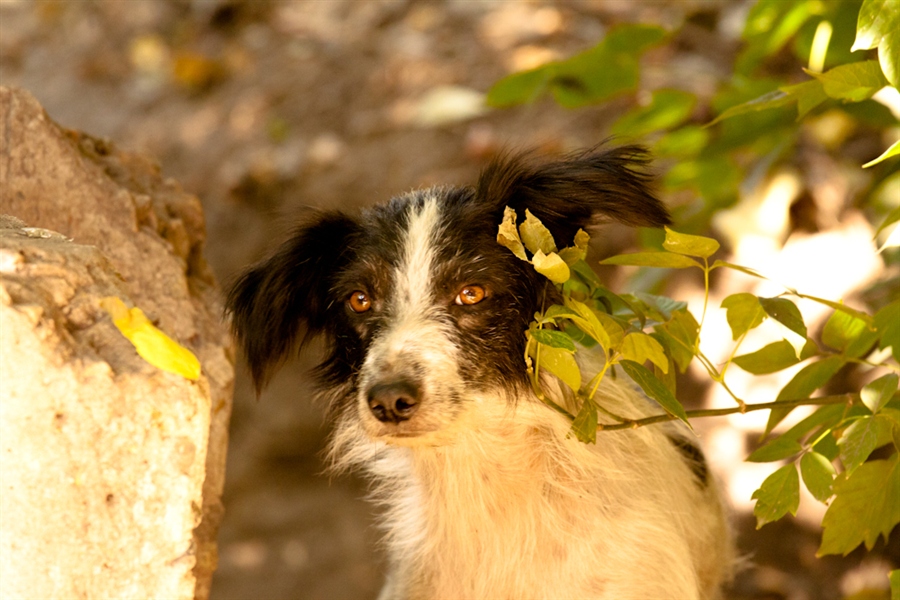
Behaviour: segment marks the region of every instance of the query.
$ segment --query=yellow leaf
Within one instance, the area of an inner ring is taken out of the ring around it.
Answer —
[[[539,250],[546,255],[557,252],[557,247],[552,235],[539,219],[527,209],[525,211],[526,218],[519,228],[521,238],[525,245],[532,254],[536,254]]]
[[[562,258],[554,252],[545,255],[539,248],[533,257],[533,263],[535,270],[557,284],[565,283],[570,278],[570,270]]]
[[[119,297],[108,297],[101,300],[100,305],[111,316],[116,327],[135,347],[138,354],[149,363],[163,370],[180,375],[191,380],[196,380],[200,377],[201,365],[194,354],[173,340],[153,325],[139,308],[135,307],[129,310]]]
[[[566,263],[570,267],[580,260],[585,260],[589,241],[589,235],[583,229],[579,229],[574,239],[574,246],[567,247],[562,249],[558,252],[560,256]]]
[[[497,239],[498,243],[512,251],[521,260],[528,261],[523,244],[520,239],[518,231],[516,227],[516,214],[514,210],[509,207],[505,207],[503,221],[499,227]]]

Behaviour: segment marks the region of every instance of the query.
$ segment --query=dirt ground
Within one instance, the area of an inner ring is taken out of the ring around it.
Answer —
[[[707,2],[534,2],[451,0],[445,2],[321,0],[272,2],[127,0],[104,2],[3,0],[0,4],[0,83],[28,88],[60,124],[112,139],[121,147],[158,157],[163,171],[201,198],[208,222],[207,256],[222,283],[272,248],[289,228],[293,216],[313,206],[353,210],[423,185],[471,182],[486,159],[501,146],[534,147],[550,153],[592,145],[605,138],[607,125],[629,105],[627,97],[596,108],[567,112],[548,102],[482,114],[471,99],[507,73],[594,45],[611,25],[625,20],[670,24],[703,9]],[[225,497],[226,516],[220,535],[220,565],[213,587],[213,600],[373,598],[383,580],[375,528],[362,481],[347,477],[331,480],[322,475],[321,451],[328,431],[319,406],[312,402],[306,358],[290,363],[257,402],[243,370],[236,390]],[[819,533],[789,519],[755,532],[751,516],[736,516],[742,550],[759,566],[740,576],[729,597],[740,599],[838,599],[850,568],[854,578],[883,573],[883,565],[856,553],[847,558],[814,559]],[[653,87],[678,79],[702,92],[727,70],[735,47],[733,25],[746,4],[734,2],[715,5],[718,34],[684,41],[682,54],[650,62],[644,82]],[[631,234],[607,229],[597,244],[603,254],[627,246]],[[900,556],[896,542],[887,555]]]

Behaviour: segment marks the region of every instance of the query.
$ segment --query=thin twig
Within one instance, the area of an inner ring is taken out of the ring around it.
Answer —
[[[752,404],[746,404],[740,407],[716,409],[706,409],[686,411],[688,418],[719,416],[762,410],[767,410],[783,408],[791,408],[806,405],[815,405],[852,404],[858,397],[857,394],[846,394],[790,400],[784,400],[766,403]],[[627,429],[634,429],[638,427],[674,420],[679,418],[667,413],[613,424],[598,424],[598,431],[609,431]]]

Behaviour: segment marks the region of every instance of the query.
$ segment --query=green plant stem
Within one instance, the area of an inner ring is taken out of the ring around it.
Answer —
[[[749,329],[746,333],[745,331],[736,342],[726,362],[719,373],[722,381],[724,384],[724,378],[727,370],[731,365],[736,354],[738,350],[744,341],[746,337],[749,332]]]
[[[815,446],[826,437],[831,434],[834,428],[830,427],[822,431],[819,436],[815,438],[815,440],[810,443],[806,444],[806,452],[812,451]]]
[[[596,408],[601,412],[605,414],[620,423],[628,422],[627,418],[612,412],[606,409],[598,403],[595,403]],[[589,399],[584,400],[587,401],[594,401]]]
[[[735,401],[738,405],[738,412],[746,412],[747,403],[740,398],[734,393],[723,379],[718,382],[725,390]]]
[[[708,305],[710,288],[709,281],[710,268],[708,263],[708,259],[704,257],[704,264],[703,268],[704,276],[704,303],[698,330],[701,330],[704,323]]]
[[[596,381],[588,397],[592,401],[598,389],[600,383],[604,377],[611,363],[609,358],[607,355],[607,359],[601,372],[595,377]]]
[[[719,409],[706,409],[686,411],[688,418],[719,416],[762,410],[768,410],[782,408],[788,408],[806,405],[813,405],[852,404],[858,397],[854,394],[843,394],[839,395],[778,401],[766,403],[752,404],[744,403],[743,406]],[[675,420],[679,418],[667,413],[639,419],[627,420],[621,423],[598,425],[598,431],[609,431],[625,429],[633,429],[643,426]]]
[[[867,366],[875,368],[884,368],[897,373],[900,373],[900,365],[896,366],[886,363],[882,363],[880,364],[871,362],[863,359],[857,358],[845,357],[846,361],[853,363]],[[835,353],[831,355],[839,356],[839,354]]]

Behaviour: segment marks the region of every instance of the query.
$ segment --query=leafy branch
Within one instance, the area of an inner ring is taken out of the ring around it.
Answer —
[[[788,288],[773,298],[738,292],[721,301],[734,341],[724,363],[718,365],[699,349],[710,301],[710,281],[715,270],[727,269],[762,278],[756,270],[712,257],[720,247],[715,239],[667,230],[662,250],[609,257],[601,264],[666,269],[701,269],[705,295],[699,322],[683,301],[642,292],[618,295],[605,288],[585,261],[586,235],[580,231],[573,246],[558,251],[552,237],[528,214],[517,232],[515,214],[507,214],[498,240],[550,279],[564,300],[538,314],[527,332],[526,369],[537,396],[572,421],[572,434],[585,443],[594,443],[597,434],[679,420],[770,410],[762,445],[746,459],[751,462],[782,462],[753,495],[758,527],[798,511],[801,482],[817,500],[827,505],[819,554],[846,554],[862,543],[869,549],[900,522],[900,305],[900,299],[890,297],[870,312]],[[900,3],[890,0],[817,2],[809,0],[758,1],[747,14],[741,49],[731,76],[710,99],[679,89],[644,90],[641,103],[611,126],[612,134],[648,138],[664,169],[663,186],[668,193],[694,192],[698,200],[674,212],[689,232],[707,230],[713,214],[738,202],[738,188],[793,157],[813,139],[811,121],[836,115],[861,130],[896,128],[898,118],[872,99],[881,89],[900,86]],[[677,40],[677,32],[643,24],[614,26],[598,45],[572,57],[504,78],[488,92],[487,103],[500,108],[534,101],[546,92],[567,109],[594,104],[640,89],[641,58],[648,49]],[[877,225],[876,238],[900,222],[900,209],[893,200],[875,200],[900,182],[900,174],[890,167],[900,153],[900,141],[887,141],[885,152],[863,165],[869,186],[867,211]],[[601,381],[621,370],[665,411],[639,419],[626,418],[602,405]],[[676,372],[685,373],[693,361],[735,401],[735,407],[686,411],[677,399]],[[755,376],[799,368],[771,402],[748,403],[728,385],[729,374],[736,367]],[[815,397],[815,393],[853,368],[865,371],[869,383],[853,393]],[[813,340],[794,298],[826,305],[832,311],[820,334]],[[784,335],[751,352],[740,353],[749,333],[768,319],[781,325]],[[816,406],[813,412],[778,435],[772,432],[797,406]],[[603,360],[596,373],[581,374],[575,356],[578,352],[593,352]],[[787,78],[776,66],[791,51],[809,67]],[[562,407],[544,389],[548,375],[572,391]],[[900,598],[900,570],[889,577],[894,595]],[[898,260],[899,255],[884,252],[885,262]],[[717,116],[707,123],[697,121],[710,113]],[[894,233],[879,251],[890,247]]]
[[[743,266],[708,259],[720,249],[717,240],[667,229],[662,251],[627,254],[608,258],[600,264],[664,268],[700,268],[704,274],[704,315],[698,323],[684,302],[650,294],[618,295],[606,288],[585,261],[589,238],[579,230],[574,245],[559,250],[550,232],[530,211],[517,228],[517,214],[507,207],[497,241],[554,283],[563,301],[538,312],[527,333],[525,367],[537,397],[572,421],[572,433],[583,443],[596,443],[596,434],[653,425],[678,419],[690,426],[690,419],[770,410],[767,435],[797,406],[819,406],[810,417],[770,440],[747,459],[763,462],[793,459],[768,477],[754,495],[759,527],[798,510],[800,477],[815,498],[830,505],[823,523],[826,529],[820,553],[847,553],[861,543],[874,545],[873,526],[886,537],[900,519],[891,502],[881,502],[887,512],[871,512],[863,530],[848,525],[843,510],[859,510],[853,499],[861,486],[877,501],[898,492],[891,478],[884,487],[870,477],[882,468],[867,460],[877,448],[889,446],[888,463],[896,462],[900,448],[900,394],[897,390],[900,352],[900,299],[871,315],[840,303],[788,290],[781,296],[766,298],[743,292],[727,296],[722,302],[735,344],[720,369],[700,349],[702,325],[709,302],[711,272],[725,267],[757,277],[764,276]],[[617,366],[666,412],[637,419],[621,416],[604,406],[598,392],[606,375]],[[713,381],[735,399],[736,407],[686,411],[677,399],[675,368],[684,373],[695,357]],[[747,403],[729,388],[725,375],[732,364],[754,375],[773,373],[808,361],[769,403]],[[857,393],[811,397],[849,363],[887,371]],[[737,354],[748,333],[770,318],[804,342],[799,351],[785,338],[748,354]],[[802,315],[788,294],[828,305],[833,309],[818,342],[810,338]],[[573,410],[556,403],[541,372],[545,371],[572,392]],[[597,373],[582,373],[574,355],[587,351],[603,359]],[[891,348],[890,356],[872,350]],[[599,422],[601,412],[613,422]],[[840,459],[841,471],[833,466]]]

